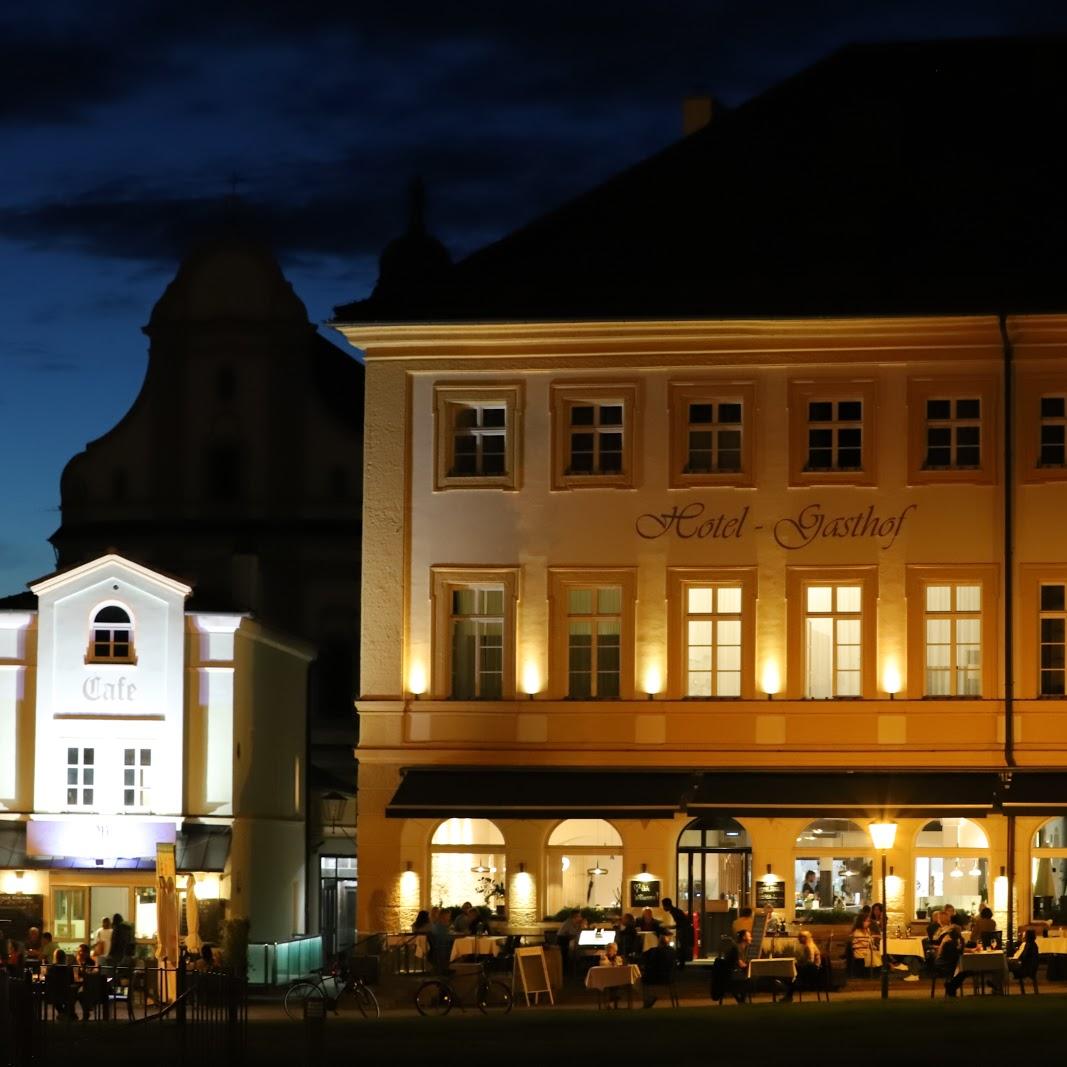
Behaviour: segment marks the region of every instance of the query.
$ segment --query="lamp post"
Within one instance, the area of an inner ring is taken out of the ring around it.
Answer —
[[[889,965],[887,951],[888,917],[887,904],[887,856],[894,843],[898,824],[891,822],[870,823],[869,831],[874,846],[881,854],[882,898],[883,904],[882,927],[881,933],[882,937],[881,999],[888,999],[889,991]]]

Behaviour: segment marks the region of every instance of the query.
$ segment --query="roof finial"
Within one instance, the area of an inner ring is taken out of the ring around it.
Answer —
[[[421,234],[425,232],[425,186],[421,176],[416,175],[411,182],[409,189],[409,205],[408,232],[412,234]]]

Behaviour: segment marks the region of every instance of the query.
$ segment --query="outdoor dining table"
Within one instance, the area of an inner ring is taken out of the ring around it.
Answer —
[[[627,991],[628,1004],[632,1006],[632,988],[641,980],[641,972],[639,967],[633,963],[620,966],[608,966],[600,965],[591,967],[586,973],[585,982],[585,988],[596,991],[599,1005],[604,990],[613,988],[626,987]]]
[[[750,960],[748,966],[748,976],[751,990],[756,992],[761,982],[770,986],[772,997],[776,1001],[778,992],[789,986],[796,979],[797,973],[795,956],[775,957]]]
[[[1053,937],[1043,938],[1039,937],[1036,941],[1038,949],[1040,955],[1067,955],[1067,938],[1062,937],[1054,938]]]
[[[798,939],[794,936],[786,936],[773,935],[769,936],[770,946],[769,957],[784,958],[791,955],[795,955],[798,944]],[[769,939],[765,937],[765,941]]]
[[[454,961],[466,956],[495,956],[499,955],[504,938],[484,935],[458,937],[453,940],[450,961]]]
[[[961,956],[956,975],[969,975],[982,979],[981,989],[984,994],[985,987],[984,978],[988,976],[993,980],[1000,992],[1004,991],[1005,983],[1008,978],[1007,958],[1004,951],[978,951],[974,952],[966,952]]]
[[[921,960],[925,958],[925,950],[922,937],[897,938],[889,937],[886,944],[887,955],[891,957],[913,957]]]

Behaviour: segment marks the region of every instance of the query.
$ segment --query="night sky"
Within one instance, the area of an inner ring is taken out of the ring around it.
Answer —
[[[427,181],[430,226],[457,258],[678,138],[683,96],[711,93],[726,105],[737,104],[848,42],[1067,31],[1067,5],[1053,2],[866,0],[570,2],[394,2],[210,3],[11,0],[0,7],[0,509],[0,594],[17,591],[54,567],[47,537],[58,524],[59,474],[68,458],[111,427],[132,403],[144,374],[147,339],[139,332],[187,246],[220,222],[234,182],[245,212],[263,230],[314,321],[326,320],[335,304],[365,295],[375,280],[377,252],[405,223],[405,187],[416,173]]]

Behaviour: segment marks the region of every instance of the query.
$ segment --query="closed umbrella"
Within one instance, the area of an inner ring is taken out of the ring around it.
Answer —
[[[199,954],[201,950],[201,940],[199,936],[199,925],[198,902],[195,887],[195,875],[189,874],[187,878],[186,893],[186,923],[187,927],[186,948],[190,954]]]
[[[1050,898],[1055,896],[1055,887],[1052,874],[1051,859],[1042,856],[1038,861],[1033,890],[1035,898]]]
[[[176,874],[174,844],[157,844],[157,893],[156,898],[157,920],[157,939],[155,955],[163,969],[163,980],[160,985],[163,997],[169,1002],[174,999],[176,986],[174,975],[179,956],[179,928],[178,899],[175,882]]]

